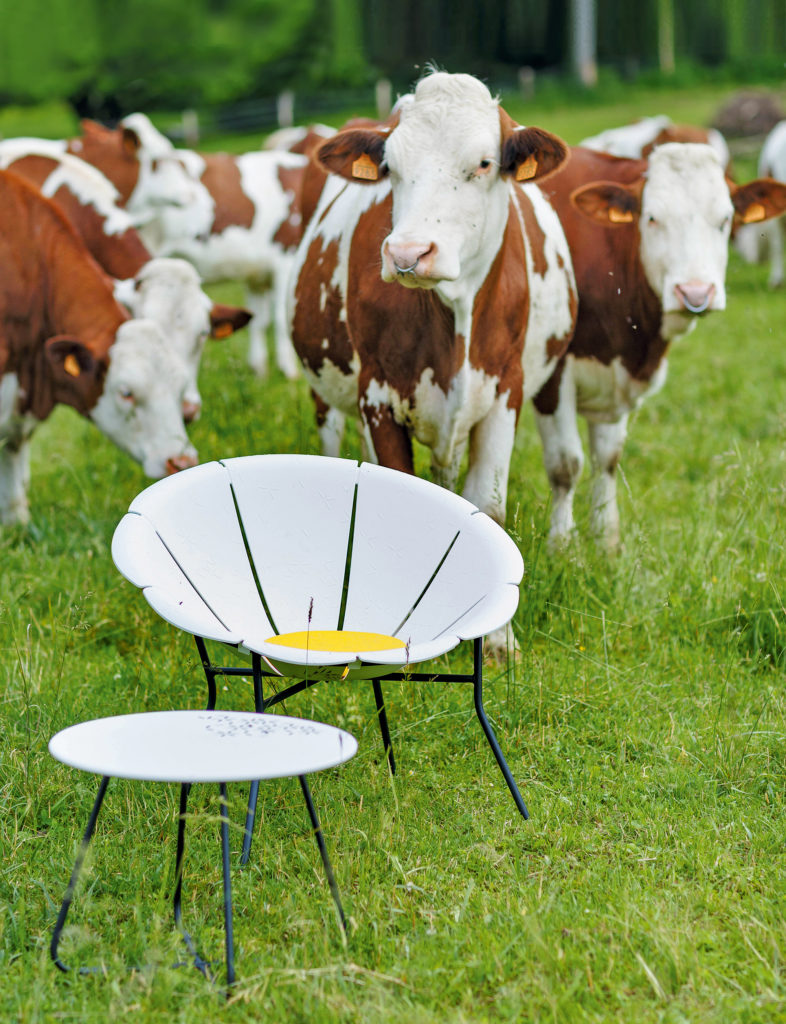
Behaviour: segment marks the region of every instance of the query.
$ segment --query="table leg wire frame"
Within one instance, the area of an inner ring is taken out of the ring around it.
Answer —
[[[95,834],[98,820],[112,776],[103,773],[50,940],[50,955],[57,968],[66,974],[72,969],[61,957],[59,949],[63,932],[90,844]],[[211,961],[204,959],[183,923],[182,902],[188,798],[194,783],[182,782],[180,787],[175,869],[175,883],[172,902],[175,923],[181,934],[195,967],[209,979],[215,981]],[[219,781],[221,855],[226,973],[228,992],[235,982],[234,942],[227,784]],[[315,838],[342,931],[346,933],[346,919],[331,862],[305,773],[297,776],[307,809],[311,830]],[[353,737],[348,751],[342,739],[350,735],[333,728],[301,719],[290,719],[285,716],[264,716],[275,719],[279,726],[294,722],[315,726],[336,735],[342,752],[331,762],[322,762],[326,768],[352,755],[357,746]],[[221,717],[223,713],[208,712],[158,713],[167,716],[199,716],[209,722],[211,715]],[[79,966],[75,971],[80,974],[106,973],[104,967]],[[256,713],[226,713],[222,716],[258,720]],[[102,720],[109,723],[123,719],[155,717],[155,713]],[[70,761],[50,746],[50,750],[60,759],[79,767],[85,767],[76,760]],[[81,726],[74,726],[57,736],[78,730]],[[151,775],[130,777],[154,779]]]

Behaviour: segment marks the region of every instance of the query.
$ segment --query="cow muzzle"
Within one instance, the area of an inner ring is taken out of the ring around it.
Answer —
[[[438,247],[433,243],[396,243],[386,242],[383,247],[383,262],[387,277],[394,278],[430,279],[433,275],[434,265]],[[401,283],[414,283],[404,279]]]
[[[703,314],[712,308],[712,304],[716,294],[716,288],[714,284],[698,281],[691,281],[686,283],[675,285],[674,289],[680,308],[692,314]]]
[[[166,464],[166,475],[172,475],[185,469],[193,467],[198,464],[198,459],[190,455],[181,455],[167,459]]]

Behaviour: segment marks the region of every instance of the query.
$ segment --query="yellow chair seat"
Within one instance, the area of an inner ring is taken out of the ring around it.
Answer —
[[[372,632],[333,630],[306,630],[271,636],[266,642],[294,648],[336,652],[376,651],[403,648],[407,645],[399,638]]]

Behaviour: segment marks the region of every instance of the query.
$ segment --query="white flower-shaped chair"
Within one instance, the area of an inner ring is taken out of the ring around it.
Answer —
[[[392,772],[395,768],[380,679],[417,679],[473,682],[476,713],[521,815],[529,815],[482,705],[482,637],[508,624],[517,607],[523,562],[516,546],[500,526],[458,495],[419,478],[366,463],[308,455],[254,455],[203,464],[152,484],[135,498],[115,531],[111,550],[115,564],[165,620],[194,635],[208,682],[208,709],[215,706],[217,676],[252,675],[257,712],[321,680],[372,679],[384,745]],[[475,642],[472,674],[412,673],[408,666],[438,657],[467,639]],[[205,640],[251,655],[251,664],[221,666],[210,660]],[[265,698],[263,678],[284,676],[293,682]],[[248,857],[257,790],[252,786],[243,859]]]

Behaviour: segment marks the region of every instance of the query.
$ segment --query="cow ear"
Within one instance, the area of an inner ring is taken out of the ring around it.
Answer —
[[[127,127],[123,127],[121,137],[121,149],[126,157],[132,159],[136,159],[141,145],[141,141],[138,134],[134,129]]]
[[[315,159],[323,168],[348,180],[359,183],[375,183],[387,174],[387,168],[384,164],[384,151],[389,129],[359,128],[351,128],[340,131],[324,142],[315,152]]]
[[[635,222],[640,212],[640,197],[637,189],[612,182],[595,182],[577,189],[570,195],[570,200],[581,213],[596,223],[609,227],[615,227]]]
[[[786,210],[786,184],[767,178],[755,180],[739,186],[729,185],[737,220],[744,224],[761,222],[780,215]]]
[[[69,336],[59,335],[47,339],[44,345],[45,364],[51,387],[53,402],[68,404],[84,415],[93,408],[101,394],[105,372],[105,366],[95,358],[92,352],[77,339]]]
[[[252,314],[244,308],[231,306],[215,302],[210,314],[211,326],[210,338],[219,340],[227,337],[246,326],[252,318]]]
[[[511,176],[517,181],[526,182],[541,180],[558,169],[568,157],[568,148],[560,138],[544,130],[534,127],[525,127],[517,125],[500,107],[501,144],[500,173]]]

